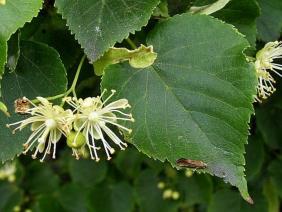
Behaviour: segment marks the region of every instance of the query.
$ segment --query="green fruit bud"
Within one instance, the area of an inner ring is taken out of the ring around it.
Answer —
[[[81,148],[86,142],[86,139],[85,137],[82,133],[78,132],[80,133],[74,131],[70,131],[72,132],[68,133],[67,138],[67,145],[72,148],[77,149]]]

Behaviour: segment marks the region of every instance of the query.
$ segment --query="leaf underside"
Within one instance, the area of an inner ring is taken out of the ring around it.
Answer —
[[[168,160],[173,166],[177,166],[176,161],[180,158],[184,158],[203,161],[208,167],[203,171],[222,178],[227,182],[238,187],[243,197],[248,201],[249,197],[244,172],[244,146],[247,140],[250,116],[253,112],[252,102],[255,94],[256,80],[254,67],[247,63],[246,59],[242,52],[249,45],[245,38],[231,26],[213,18],[203,15],[193,15],[185,14],[168,19],[161,23],[151,32],[147,43],[154,46],[154,49],[158,56],[153,66],[143,69],[134,69],[125,63],[110,66],[105,71],[102,82],[102,88],[117,89],[117,98],[127,98],[132,106],[132,113],[136,120],[134,124],[127,124],[134,130],[129,139],[137,148],[149,156],[163,161]]]

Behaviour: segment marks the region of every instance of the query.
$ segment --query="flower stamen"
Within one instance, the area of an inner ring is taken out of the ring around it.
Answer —
[[[114,125],[119,129],[124,131],[128,133],[132,133],[132,130],[117,122],[120,121],[126,122],[127,121],[134,122],[134,120],[131,113],[126,113],[121,111],[121,109],[131,108],[126,99],[122,99],[108,103],[117,91],[111,89],[111,94],[102,102],[102,98],[108,90],[105,89],[100,96],[89,98],[84,99],[70,98],[66,99],[66,102],[76,110],[76,113],[74,123],[74,128],[77,129],[77,133],[82,132],[86,139],[86,143],[89,149],[91,159],[98,161],[101,159],[98,156],[97,150],[100,150],[100,147],[97,147],[97,143],[100,139],[108,160],[110,160],[112,154],[114,154],[115,150],[107,141],[104,135],[104,133],[123,151],[128,145],[120,139],[110,128],[105,125],[109,124]]]
[[[26,119],[7,125],[8,127],[16,125],[20,125],[14,129],[13,132],[14,134],[17,130],[21,130],[27,126],[31,124],[31,129],[32,133],[27,140],[23,145],[24,149],[23,154],[26,154],[29,150],[33,148],[36,142],[38,142],[35,150],[33,154],[32,153],[32,158],[37,158],[37,153],[43,153],[43,156],[41,160],[42,163],[46,156],[46,155],[51,153],[52,146],[53,144],[53,151],[52,158],[55,159],[56,155],[56,143],[58,142],[62,135],[65,135],[67,130],[68,131],[71,129],[72,117],[73,116],[72,111],[68,110],[65,111],[62,107],[57,106],[53,106],[47,99],[40,97],[36,97],[40,104],[36,105],[31,101],[24,97],[23,99],[31,104],[33,107],[26,110],[26,114],[32,115]]]
[[[276,74],[280,77],[282,77],[281,73],[278,72],[282,70],[282,65],[274,62],[275,59],[281,59],[282,57],[282,42],[274,41],[276,42],[270,42],[266,44],[264,48],[259,51],[258,52],[256,56],[255,66],[258,80],[257,93],[257,95],[256,100],[260,102],[261,102],[261,99],[265,99],[269,97],[272,93],[274,93],[276,89],[275,90],[274,84],[276,83],[273,77],[271,76],[270,71],[274,72]]]

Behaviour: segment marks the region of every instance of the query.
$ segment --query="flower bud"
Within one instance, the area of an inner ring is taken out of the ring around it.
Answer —
[[[172,198],[172,193],[174,192],[170,189],[166,189],[163,193],[163,199],[168,199]]]
[[[185,176],[189,178],[190,177],[192,177],[193,173],[193,171],[189,169],[186,169],[185,172]]]
[[[157,187],[160,189],[164,189],[165,187],[165,183],[161,181],[157,184]]]
[[[178,200],[180,196],[179,192],[175,191],[173,191],[171,196],[173,200]]]
[[[67,145],[71,148],[78,149],[82,147],[86,142],[86,138],[85,137],[82,133],[73,131],[72,131],[68,133],[67,138]]]

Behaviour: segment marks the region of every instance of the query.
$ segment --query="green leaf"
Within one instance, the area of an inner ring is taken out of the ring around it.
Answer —
[[[89,202],[91,202],[91,207],[94,209],[91,211],[104,212],[129,212],[133,211],[134,205],[134,196],[133,189],[128,183],[124,182],[120,182],[120,183],[112,185],[109,185],[106,183],[103,184],[94,188],[89,195]]]
[[[281,182],[282,176],[282,170],[281,168],[282,160],[277,159],[277,160],[272,161],[268,168],[268,170],[272,180],[272,182],[274,186],[277,190],[277,191],[279,195],[281,199],[282,197],[282,180]]]
[[[149,46],[147,47],[141,44],[142,45],[138,48],[134,50],[129,50],[125,48],[114,48],[116,47],[111,48],[99,59],[94,63],[94,67],[95,73],[99,76],[103,74],[105,68],[110,65],[112,64],[116,64],[125,61],[129,61],[129,64],[134,68],[145,68],[151,66],[154,62],[157,57],[157,54],[153,51],[153,47]]]
[[[137,151],[133,148],[127,148],[126,151],[120,151],[117,156],[113,161],[120,172],[126,176],[124,177],[129,177],[133,179],[138,175],[141,170],[142,163],[144,159],[144,155]]]
[[[86,187],[91,187],[96,184],[101,182],[106,176],[107,172],[107,163],[102,161],[103,162],[96,163],[90,160],[76,160],[72,159],[70,162],[70,174],[73,181],[74,182],[78,184],[82,185]]]
[[[42,4],[42,0],[10,0],[6,2],[6,3],[2,5],[0,3],[0,60],[0,75],[1,77],[4,72],[4,64],[6,63],[7,55],[7,41],[10,37],[12,34],[16,32],[18,28],[22,27],[25,23],[31,21],[32,18],[37,15],[38,12],[41,8]]]
[[[65,186],[61,187],[56,197],[65,210],[69,212],[85,212],[92,211],[94,210],[89,210],[89,202],[87,198],[88,193],[89,195],[89,190],[87,190],[75,184],[71,183],[72,184],[63,185]]]
[[[279,105],[280,103],[279,99],[282,95],[277,92],[277,93],[272,96],[269,103],[263,104],[260,106],[256,108],[256,120],[257,126],[261,133],[263,138],[263,140],[267,145],[273,149],[282,149],[282,132],[281,134],[282,126],[282,109]]]
[[[36,200],[34,205],[32,209],[33,212],[44,212],[49,211],[56,212],[60,212],[64,211],[62,207],[59,203],[56,197],[55,197],[48,195],[40,195]]]
[[[102,82],[102,88],[117,89],[116,98],[127,98],[132,106],[132,113],[136,121],[127,125],[133,129],[130,141],[140,150],[149,156],[163,161],[168,160],[173,166],[177,166],[176,162],[180,157],[195,160],[200,160],[208,165],[204,171],[222,178],[233,185],[237,186],[245,199],[249,198],[244,172],[244,145],[247,140],[250,116],[253,112],[252,102],[256,91],[256,78],[253,65],[247,63],[246,59],[242,52],[248,45],[247,41],[230,26],[208,16],[184,14],[186,15],[176,16],[159,24],[150,35],[147,43],[153,46],[158,55],[154,65],[148,68],[135,70],[126,64],[113,65],[106,69]]]
[[[145,155],[144,154],[144,158],[143,160],[150,169],[154,171],[155,174],[159,174],[163,171],[164,167],[164,165],[161,161],[157,160],[152,160],[152,158],[150,158]],[[170,168],[171,167],[169,163],[167,163],[166,162],[167,166],[169,164]]]
[[[153,12],[153,16],[159,17],[163,17],[166,18],[170,17],[168,9],[168,4],[167,0],[161,0],[161,1],[158,6],[157,6]]]
[[[55,192],[59,185],[59,178],[51,168],[48,164],[44,164],[39,162],[40,161],[35,161],[29,165],[26,169],[26,174],[24,178],[24,184],[25,190],[27,190],[32,194],[49,194],[53,192]]]
[[[52,96],[66,92],[67,86],[66,71],[58,53],[52,48],[40,43],[29,41],[22,41],[20,46],[21,50],[19,61],[15,72],[11,73],[7,73],[3,76],[2,85],[3,94],[3,98],[9,107],[12,108],[14,101],[18,98],[25,96],[30,99],[40,96],[45,97]]]
[[[266,42],[273,41],[277,40],[280,36],[280,35],[282,28],[282,12],[281,14],[282,8],[282,1],[280,0],[258,0],[259,5],[261,8],[261,15],[258,19],[257,21],[258,33],[259,38]]]
[[[212,181],[210,177],[202,174],[195,174],[189,178],[185,177],[184,177],[179,180],[178,179],[179,185],[179,189],[183,191],[185,204],[187,204],[191,206],[195,204],[205,204],[209,203],[210,200],[212,195],[213,189]]]
[[[254,198],[255,204],[251,205],[243,201],[242,200],[239,195],[235,192],[230,190],[218,190],[213,196],[211,203],[208,208],[208,212],[227,212],[225,211],[232,212],[239,212],[237,211],[244,212],[267,212],[267,202],[263,195],[259,192],[254,193]]]
[[[261,172],[262,167],[264,160],[265,155],[264,151],[263,140],[260,135],[254,135],[250,137],[248,144],[246,147],[246,173],[248,181],[252,180],[258,176]]]
[[[9,119],[5,114],[1,113],[0,114],[0,138],[1,136],[0,142],[0,146],[1,150],[0,155],[0,161],[3,162],[13,159],[17,154],[21,153],[23,149],[22,144],[26,141],[27,137],[28,134],[24,131],[20,133],[20,135],[15,136],[10,129],[8,129],[6,125],[9,123],[14,122],[19,120],[19,117],[15,117],[13,116]],[[15,110],[11,108],[11,112]]]
[[[30,135],[29,129],[27,129],[22,132],[18,132],[14,135],[12,134],[11,129],[6,128],[6,124],[15,122],[26,117],[13,114],[14,108],[14,102],[15,100],[24,96],[28,97],[29,99],[33,99],[38,96],[44,96],[42,97],[52,96],[65,92],[67,87],[66,71],[58,54],[54,49],[42,44],[28,41],[23,41],[20,45],[21,51],[16,70],[11,73],[6,72],[3,76],[2,82],[2,99],[12,116],[8,119],[4,114],[0,113],[0,150],[1,148],[0,157],[0,161],[5,161],[13,158],[17,154],[22,153],[22,145],[26,140],[29,133]]]
[[[146,25],[154,9],[158,4],[160,0],[117,0],[113,1],[109,0],[87,0],[83,1],[69,0],[57,0],[56,5],[59,11],[66,20],[71,30],[75,35],[91,62],[93,62],[99,58],[107,49],[111,47],[117,42],[121,42],[124,38],[128,37],[129,33],[133,33],[137,30],[140,30],[142,26]]]
[[[177,203],[173,201],[163,199],[163,191],[159,189],[158,190],[157,184],[159,183],[158,179],[153,171],[154,170],[145,170],[140,174],[136,180],[135,185],[138,204],[142,212],[162,211],[163,212],[176,212],[178,207]]]
[[[277,150],[282,150],[282,80],[279,76],[275,78],[276,82],[276,92],[273,93],[270,98],[257,105],[255,113],[256,115],[256,124],[257,128],[261,134],[264,141],[266,145],[272,149]]]
[[[22,27],[25,23],[31,21],[31,19],[37,15],[42,6],[42,0],[8,0],[5,5],[1,6],[0,4],[0,23],[1,21],[0,30],[0,35],[3,36],[6,41],[9,39],[12,34],[16,32],[18,28]]]
[[[243,34],[247,36],[246,37],[252,46],[255,46],[257,31],[256,21],[260,14],[260,9],[256,1],[257,0],[231,0],[223,9],[213,14],[213,16],[223,20],[224,21],[233,25]]]
[[[23,193],[19,188],[14,185],[3,182],[0,182],[0,193],[1,191],[0,200],[0,211],[13,211],[13,210],[15,206],[19,206],[23,200]]]
[[[66,25],[66,21],[62,19],[61,15],[57,14],[55,8],[53,8],[48,10],[48,13],[44,15],[40,15],[32,20],[32,21],[24,26],[21,30],[21,38],[24,40],[29,40],[41,42],[46,44],[56,49],[60,55],[61,58],[64,64],[67,69],[73,66],[81,53],[81,50],[79,45],[71,33]]]
[[[269,179],[265,181],[263,187],[263,193],[268,202],[268,212],[278,212],[280,207],[280,203],[278,194],[277,189],[276,185],[275,187],[271,179]]]

